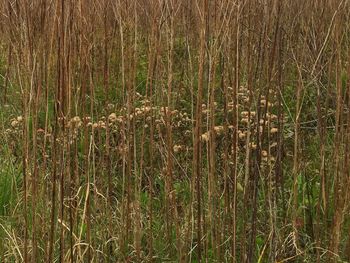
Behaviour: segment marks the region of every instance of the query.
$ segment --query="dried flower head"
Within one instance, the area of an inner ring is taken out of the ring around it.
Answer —
[[[277,142],[273,142],[270,146],[270,148],[276,147],[277,146]]]
[[[216,126],[215,125],[214,130],[216,133],[217,134],[219,135],[223,133],[224,131],[224,127],[222,126]]]
[[[250,123],[249,122],[248,118],[242,118],[241,121],[242,123],[246,124]]]
[[[249,143],[249,147],[253,150],[255,150],[257,147],[258,146],[254,143]]]
[[[115,113],[111,113],[108,118],[109,122],[113,123],[117,121],[117,117]]]
[[[174,145],[173,148],[174,153],[179,153],[182,149],[183,147],[180,145]]]
[[[259,122],[259,124],[263,125],[265,122],[265,124],[269,122],[268,121],[263,119],[260,119]]]
[[[82,124],[82,122],[79,116],[76,116],[72,118],[68,124],[69,127],[71,125],[75,128],[79,128]]]
[[[242,111],[241,114],[241,116],[245,118],[248,117],[249,113],[248,111]]]
[[[203,141],[208,142],[209,140],[209,132],[205,132],[207,133],[202,134],[200,138],[202,142]]]
[[[111,110],[114,108],[114,105],[110,103],[107,105],[107,107],[110,111]]]
[[[239,131],[238,134],[239,139],[244,139],[246,136],[247,135],[243,132]]]
[[[18,126],[19,122],[15,119],[11,121],[11,124],[12,128],[16,128]]]
[[[277,133],[278,132],[278,128],[271,128],[270,133],[273,134]]]
[[[271,120],[276,120],[277,119],[277,115],[273,114],[270,114],[269,117]]]
[[[45,133],[45,130],[41,128],[39,128],[38,130],[37,128],[37,133],[40,134],[41,133]]]

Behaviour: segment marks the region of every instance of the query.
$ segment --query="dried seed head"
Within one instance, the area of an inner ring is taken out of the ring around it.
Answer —
[[[269,117],[271,120],[276,120],[277,119],[277,115],[273,114],[270,114]]]
[[[72,121],[76,123],[81,122],[81,120],[79,116],[76,116],[72,118]]]
[[[208,142],[209,140],[209,132],[205,132],[207,133],[202,134],[200,138],[201,142],[202,141]]]
[[[240,131],[239,130],[238,135],[239,139],[244,139],[246,136],[246,134]]]
[[[224,127],[222,126],[216,126],[215,125],[214,130],[217,134],[222,134],[224,131]]]
[[[174,145],[173,148],[174,153],[177,153],[181,151],[183,147],[180,145]]]
[[[115,113],[111,113],[108,118],[109,122],[113,123],[117,121],[117,117]]]
[[[19,122],[16,120],[12,120],[11,122],[11,126],[14,128],[15,128],[18,126]]]
[[[277,133],[278,131],[278,129],[276,128],[271,128],[270,133],[273,134]]]
[[[243,123],[248,124],[249,122],[248,118],[242,118],[241,121]]]
[[[98,127],[104,129],[106,128],[106,125],[104,121],[99,121],[98,123]]]
[[[277,146],[277,142],[273,142],[270,146],[270,148],[276,147]]]
[[[246,92],[247,90],[247,88],[243,86],[240,86],[239,89],[239,91]]]
[[[143,115],[143,111],[140,109],[138,107],[136,111],[135,109],[135,116],[139,116]]]
[[[248,117],[249,112],[247,111],[242,111],[241,114],[242,117]]]
[[[45,130],[41,128],[39,128],[38,130],[37,128],[37,133],[41,134],[39,133],[45,133]]]
[[[71,124],[72,125],[73,125],[74,128],[79,128],[82,124],[82,122],[79,116],[76,116],[72,118],[68,124],[69,128]]]
[[[255,143],[249,143],[249,147],[254,150],[258,147],[257,146]]]
[[[107,107],[110,111],[111,110],[114,108],[114,105],[110,103],[107,105]]]
[[[153,109],[149,106],[145,106],[145,107],[140,108],[144,111],[142,112],[148,113]]]

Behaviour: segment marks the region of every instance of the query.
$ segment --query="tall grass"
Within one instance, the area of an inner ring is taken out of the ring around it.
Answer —
[[[207,0],[78,1],[58,0],[2,0],[0,4],[0,129],[1,133],[0,144],[0,257],[3,262],[315,262],[346,262],[350,261],[349,192],[350,183],[349,162],[350,83],[349,40],[349,1]]]

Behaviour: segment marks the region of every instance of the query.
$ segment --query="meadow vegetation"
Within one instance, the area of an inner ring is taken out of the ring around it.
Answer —
[[[260,262],[350,262],[350,4],[348,0],[34,0],[0,0],[0,262]]]

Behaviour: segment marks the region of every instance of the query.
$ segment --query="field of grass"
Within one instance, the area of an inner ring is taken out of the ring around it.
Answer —
[[[233,262],[237,263],[332,262],[350,262],[350,4],[348,0],[52,0],[0,0],[0,262]]]

